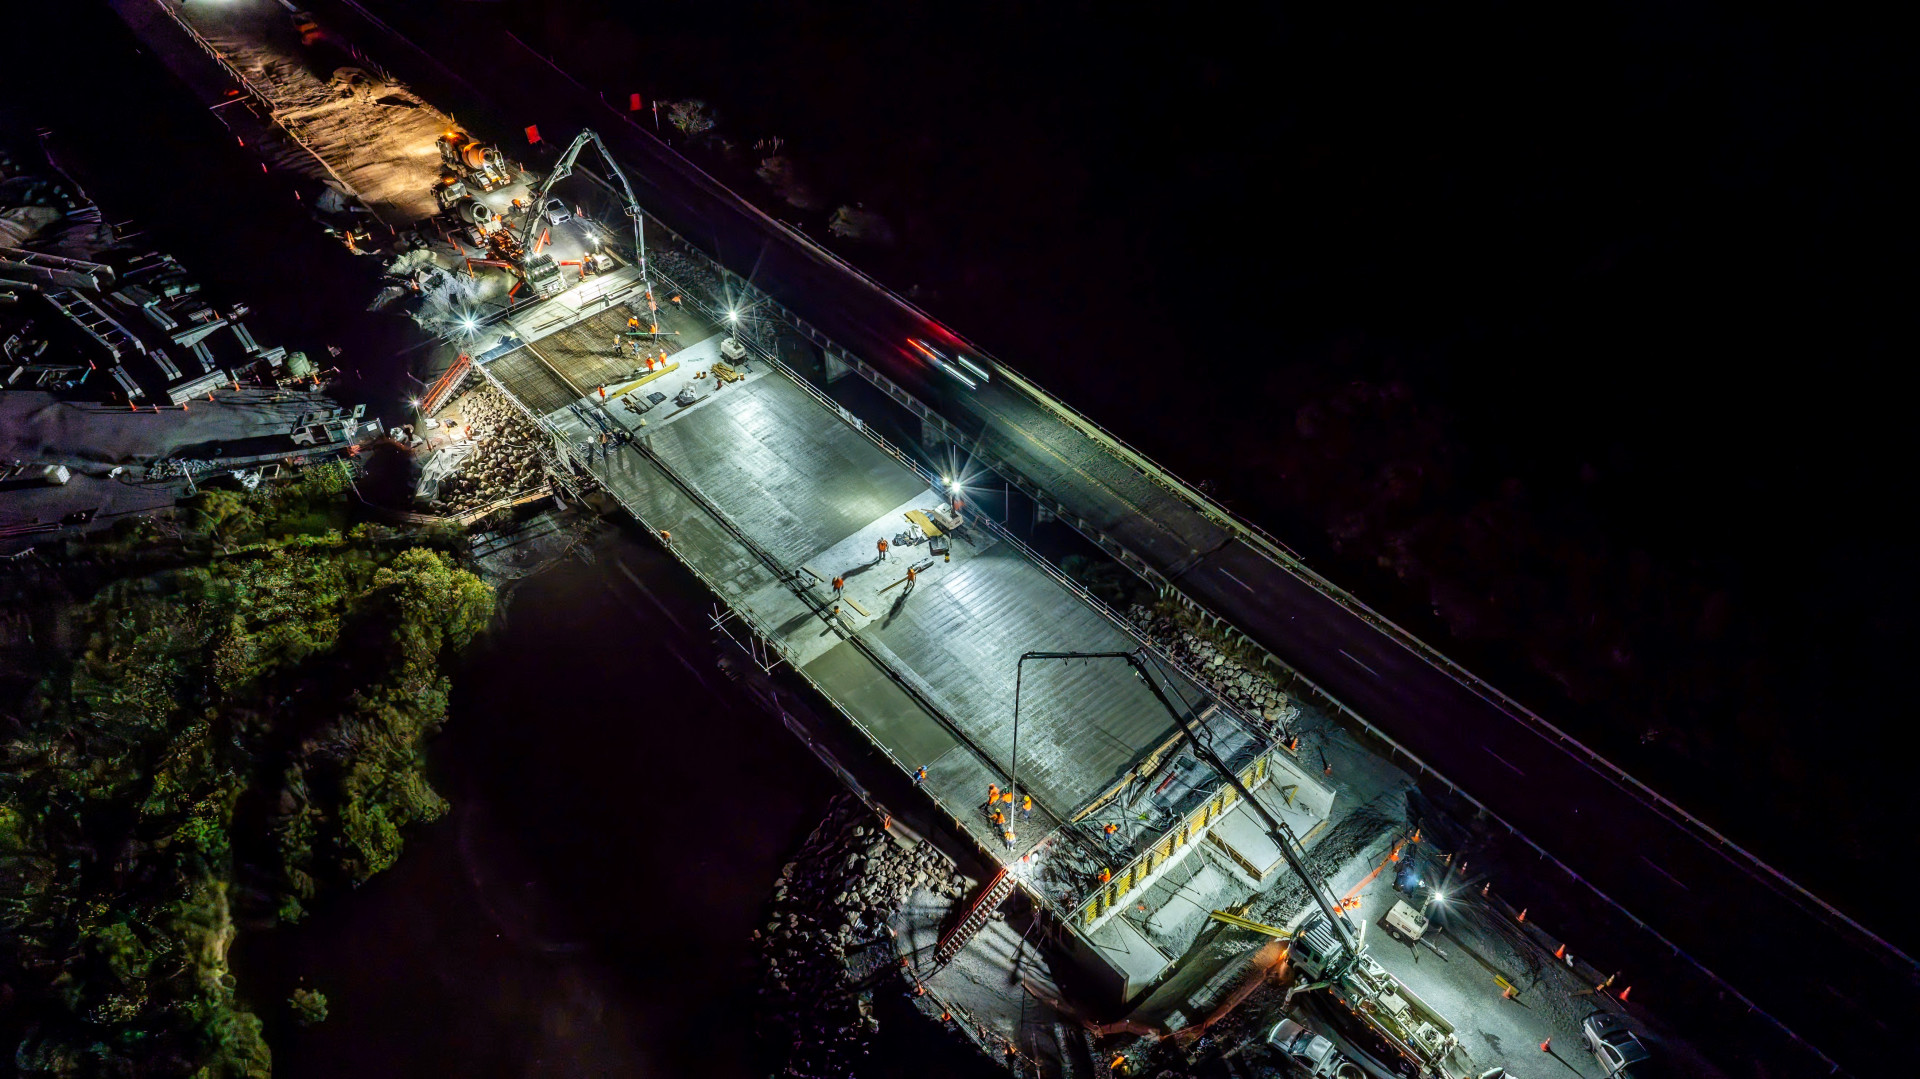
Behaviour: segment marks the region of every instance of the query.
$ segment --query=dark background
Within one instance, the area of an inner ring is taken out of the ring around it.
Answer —
[[[1911,76],[1889,24],[1667,4],[1566,9],[1514,4],[1418,11],[1363,4],[1291,7],[729,2],[653,5],[570,0],[559,3],[438,4],[451,17],[498,18],[608,98],[705,98],[720,117],[713,137],[681,146],[732,185],[821,238],[831,206],[861,201],[900,234],[893,247],[827,242],[1307,556],[1319,568],[1880,932],[1914,949],[1885,869],[1904,846],[1905,687],[1915,576],[1907,556],[1909,319]],[[824,201],[818,212],[786,207],[751,174],[770,135]]]

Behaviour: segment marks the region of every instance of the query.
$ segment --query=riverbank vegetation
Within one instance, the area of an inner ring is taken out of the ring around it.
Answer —
[[[449,662],[489,623],[493,591],[435,545],[375,525],[346,526],[345,474],[330,468],[262,495],[206,492],[176,528],[147,528],[112,541],[124,563],[143,570],[98,584],[87,598],[37,609],[41,624],[65,623],[70,648],[43,650],[39,683],[0,704],[7,742],[0,792],[0,1022],[9,1039],[3,1050],[25,1075],[266,1076],[271,1053],[227,961],[239,929],[296,921],[326,888],[360,884],[395,862],[406,826],[440,817],[447,805],[426,779],[421,744],[446,718]],[[179,555],[157,572],[139,558],[143,544]],[[308,1023],[325,1012],[318,993],[297,1018]]]

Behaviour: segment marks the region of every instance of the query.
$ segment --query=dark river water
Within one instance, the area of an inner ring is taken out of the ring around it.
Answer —
[[[448,728],[432,747],[435,783],[455,806],[444,820],[416,831],[398,865],[354,895],[335,896],[300,928],[243,938],[235,953],[244,986],[269,1012],[302,979],[328,993],[333,1013],[322,1027],[272,1031],[282,1076],[403,1075],[755,1075],[752,932],[779,869],[818,820],[838,785],[796,739],[721,674],[703,625],[706,598],[696,583],[654,546],[613,533],[592,548],[592,562],[570,557],[513,589],[500,625],[459,673]]]

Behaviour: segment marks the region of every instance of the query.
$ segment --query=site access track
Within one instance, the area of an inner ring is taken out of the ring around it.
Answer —
[[[434,7],[400,9],[383,22],[354,0],[325,0],[312,6],[481,137],[512,146],[528,124],[561,142],[585,126],[600,132],[634,182],[645,211],[746,279],[823,337],[870,366],[861,373],[901,388],[964,450],[976,453],[1142,574],[1162,580],[1237,627],[1427,768],[1464,793],[1796,1036],[1819,1034],[1814,1050],[1847,1069],[1876,1075],[1908,1052],[1881,1017],[1913,1013],[1919,964],[1299,565],[1280,545],[1229,515],[1004,367],[972,391],[921,361],[906,343],[910,337],[943,342],[983,356],[921,311],[745,202],[487,18],[436,19]],[[1658,1000],[1658,986],[1643,986],[1634,997]]]

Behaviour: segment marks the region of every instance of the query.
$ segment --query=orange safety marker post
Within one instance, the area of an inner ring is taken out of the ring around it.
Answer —
[[[1619,993],[1618,998],[1622,1003],[1626,1003],[1632,987],[1630,984]]]
[[[1550,1052],[1551,1037],[1549,1037],[1540,1044],[1540,1051],[1544,1053]]]
[[[1517,922],[1524,923],[1526,919],[1527,908],[1523,908],[1516,918]]]
[[[1481,895],[1486,898],[1489,894],[1490,888],[1490,881],[1483,883]]]

